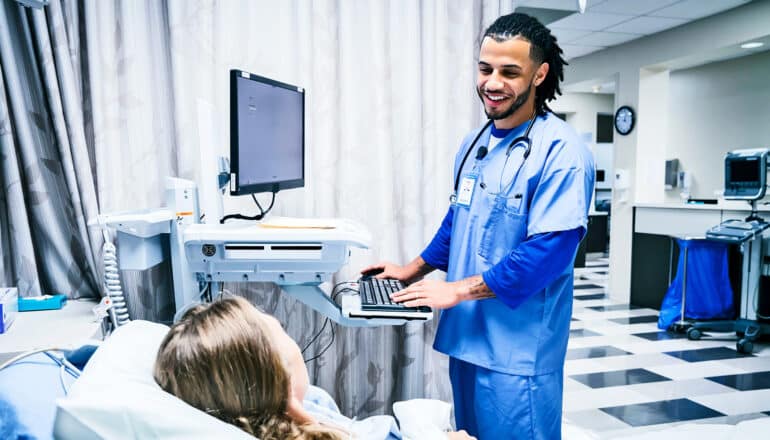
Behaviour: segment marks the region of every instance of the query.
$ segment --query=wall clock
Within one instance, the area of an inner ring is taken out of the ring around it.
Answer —
[[[630,133],[634,127],[635,123],[635,112],[631,107],[627,106],[622,106],[615,112],[614,122],[615,128],[619,134],[626,135]]]

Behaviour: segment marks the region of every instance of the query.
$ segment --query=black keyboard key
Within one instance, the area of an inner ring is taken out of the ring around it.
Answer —
[[[385,304],[392,304],[390,297],[391,290],[388,284],[384,284],[386,285],[383,285],[383,297],[384,295],[383,302]]]
[[[378,304],[382,304],[383,303],[382,299],[382,295],[380,283],[373,283],[373,286],[376,293],[376,301],[374,301]]]

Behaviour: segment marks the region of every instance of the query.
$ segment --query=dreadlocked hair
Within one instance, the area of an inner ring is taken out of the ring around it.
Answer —
[[[557,95],[561,95],[560,83],[564,78],[564,66],[568,64],[562,57],[563,51],[558,44],[555,36],[551,34],[550,30],[533,17],[522,13],[514,13],[497,18],[484,33],[484,37],[490,37],[499,43],[514,38],[522,38],[531,43],[530,58],[537,63],[549,63],[549,70],[543,82],[536,87],[535,108],[540,116],[551,110],[546,103],[556,99]]]

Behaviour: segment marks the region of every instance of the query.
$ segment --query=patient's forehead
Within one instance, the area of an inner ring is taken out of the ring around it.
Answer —
[[[258,312],[260,321],[265,325],[265,329],[270,333],[269,335],[272,342],[280,349],[284,338],[289,338],[288,334],[285,331],[280,321],[272,315],[262,312]]]
[[[285,331],[279,320],[273,316],[266,313],[262,313],[263,321],[266,323],[267,329],[270,332],[269,337],[271,343],[279,355],[285,367],[290,370],[293,368],[293,361],[296,361],[295,357],[296,353],[294,352],[296,344]]]

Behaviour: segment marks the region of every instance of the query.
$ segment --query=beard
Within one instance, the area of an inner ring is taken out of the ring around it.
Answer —
[[[498,109],[490,112],[485,105],[483,105],[485,113],[489,119],[496,120],[500,120],[505,119],[514,114],[528,99],[531,93],[532,83],[530,83],[527,89],[513,101],[507,109]],[[477,93],[484,104],[484,98],[482,89],[477,87]]]

